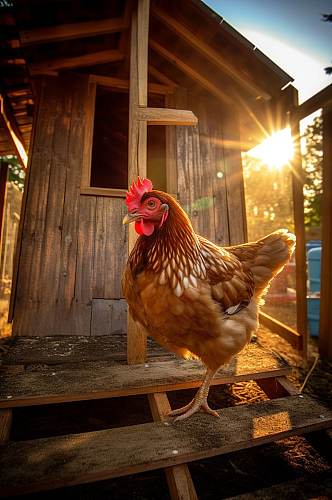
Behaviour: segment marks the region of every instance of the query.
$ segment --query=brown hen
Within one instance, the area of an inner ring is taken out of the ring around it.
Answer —
[[[286,230],[279,230],[255,242],[226,248],[219,247],[195,233],[188,217],[177,201],[168,194],[153,189],[151,181],[138,179],[131,187],[126,198],[128,212],[123,223],[135,222],[135,228],[139,236],[129,258],[122,280],[124,294],[128,302],[130,314],[155,340],[167,349],[185,358],[199,358],[207,367],[205,378],[194,399],[186,406],[170,413],[179,420],[186,418],[200,409],[208,413],[218,416],[208,405],[207,398],[211,381],[219,368],[245,347],[258,327],[258,309],[271,281],[282,269],[289,259],[295,246],[295,236]]]

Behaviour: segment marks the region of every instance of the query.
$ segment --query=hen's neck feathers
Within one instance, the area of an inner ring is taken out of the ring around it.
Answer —
[[[156,230],[151,236],[140,236],[137,241],[131,256],[132,271],[136,274],[144,270],[160,274],[161,283],[167,279],[176,282],[186,277],[194,276],[199,277],[205,274],[204,264],[201,253],[200,242],[195,232],[187,215],[175,199],[165,193],[154,191],[148,194],[158,197],[161,201],[169,206],[169,213],[168,217],[161,228]]]

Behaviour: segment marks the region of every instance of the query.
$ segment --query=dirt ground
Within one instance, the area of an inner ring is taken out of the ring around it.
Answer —
[[[275,443],[237,452],[192,463],[189,467],[199,499],[204,500],[214,500],[243,495],[241,499],[265,498],[286,499],[332,499],[332,461],[331,450],[320,453],[303,437],[293,437]],[[53,435],[88,431],[152,421],[147,398],[138,396],[133,397],[37,407],[16,409],[14,413],[12,439],[22,440]],[[104,499],[117,500],[165,500],[170,498],[164,472],[159,470],[92,484],[79,486],[21,497],[25,499],[46,499],[54,500],[63,497],[84,500]],[[276,352],[287,360],[292,366],[291,379],[296,386],[300,387],[318,352],[317,339],[310,339],[308,367],[302,367],[300,358],[287,342],[265,329],[261,329],[258,339],[260,343]],[[254,381],[237,383],[230,386],[212,387],[209,399],[212,408],[219,408],[267,399],[264,393]],[[332,364],[319,360],[305,388],[304,392],[332,407]],[[195,391],[188,390],[169,393],[170,403],[175,407],[187,403]],[[284,487],[281,494],[278,485],[295,480],[299,481],[300,492],[293,490],[293,483]],[[310,485],[300,484],[310,477]],[[252,493],[263,488],[269,488],[261,493]]]

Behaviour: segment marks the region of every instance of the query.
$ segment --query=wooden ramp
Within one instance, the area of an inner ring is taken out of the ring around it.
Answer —
[[[307,396],[299,395],[286,378],[289,368],[282,359],[255,343],[250,344],[230,365],[221,370],[215,380],[216,384],[227,384],[245,380],[255,380],[272,400],[226,408],[219,411],[220,420],[200,413],[183,422],[175,423],[162,419],[169,406],[166,391],[195,387],[201,382],[203,371],[199,363],[180,361],[172,357],[166,358],[164,352],[155,353],[145,365],[128,366],[122,361],[118,350],[113,358],[112,350],[94,360],[89,341],[78,357],[72,345],[70,356],[77,362],[54,363],[55,353],[51,364],[39,363],[34,352],[33,364],[29,347],[25,352],[24,344],[28,339],[19,340],[19,349],[14,345],[7,355],[1,378],[0,421],[0,439],[4,443],[0,452],[0,493],[3,497],[107,479],[165,467],[172,498],[193,499],[197,497],[186,463],[259,445],[297,434],[303,434],[332,427],[332,412]],[[112,429],[16,442],[10,441],[11,408],[23,406],[127,396],[134,394],[148,394],[154,422]],[[38,344],[45,344],[38,355],[48,349],[45,339]],[[71,340],[62,339],[61,349]]]

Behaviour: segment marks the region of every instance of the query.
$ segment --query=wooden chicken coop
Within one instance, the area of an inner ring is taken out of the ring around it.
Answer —
[[[121,289],[121,273],[136,236],[121,224],[125,213],[124,196],[129,183],[138,176],[150,178],[155,186],[176,196],[189,215],[197,232],[222,246],[247,241],[241,152],[260,142],[266,133],[289,124],[291,111],[297,106],[297,94],[290,77],[200,0],[137,0],[14,0],[14,6],[0,9],[2,33],[1,128],[7,135],[0,141],[0,154],[16,154],[27,172],[19,236],[16,250],[10,312],[13,323],[13,344],[6,357],[1,392],[1,439],[8,442],[12,412],[17,407],[148,394],[154,420],[160,420],[170,406],[165,392],[198,386],[203,371],[197,363],[177,361],[151,343],[130,320]],[[203,415],[175,426],[157,422],[111,430],[23,442],[9,442],[2,448],[1,495],[25,493],[104,479],[165,467],[172,498],[197,498],[186,462],[257,445],[284,437],[331,427],[332,414],[309,398],[298,394],[285,379],[289,369],[282,360],[257,345],[251,345],[233,364],[220,372],[213,383],[224,384],[242,380],[257,380],[272,401],[221,411],[221,419],[211,422]],[[297,235],[298,287],[300,296],[305,297],[304,252],[301,182],[296,174],[301,166],[294,161],[294,205]],[[298,307],[298,332],[263,317],[298,348],[305,350],[306,306]],[[44,372],[27,371],[26,366],[43,364]],[[209,439],[199,439],[209,424]],[[77,363],[74,373],[67,363]]]

